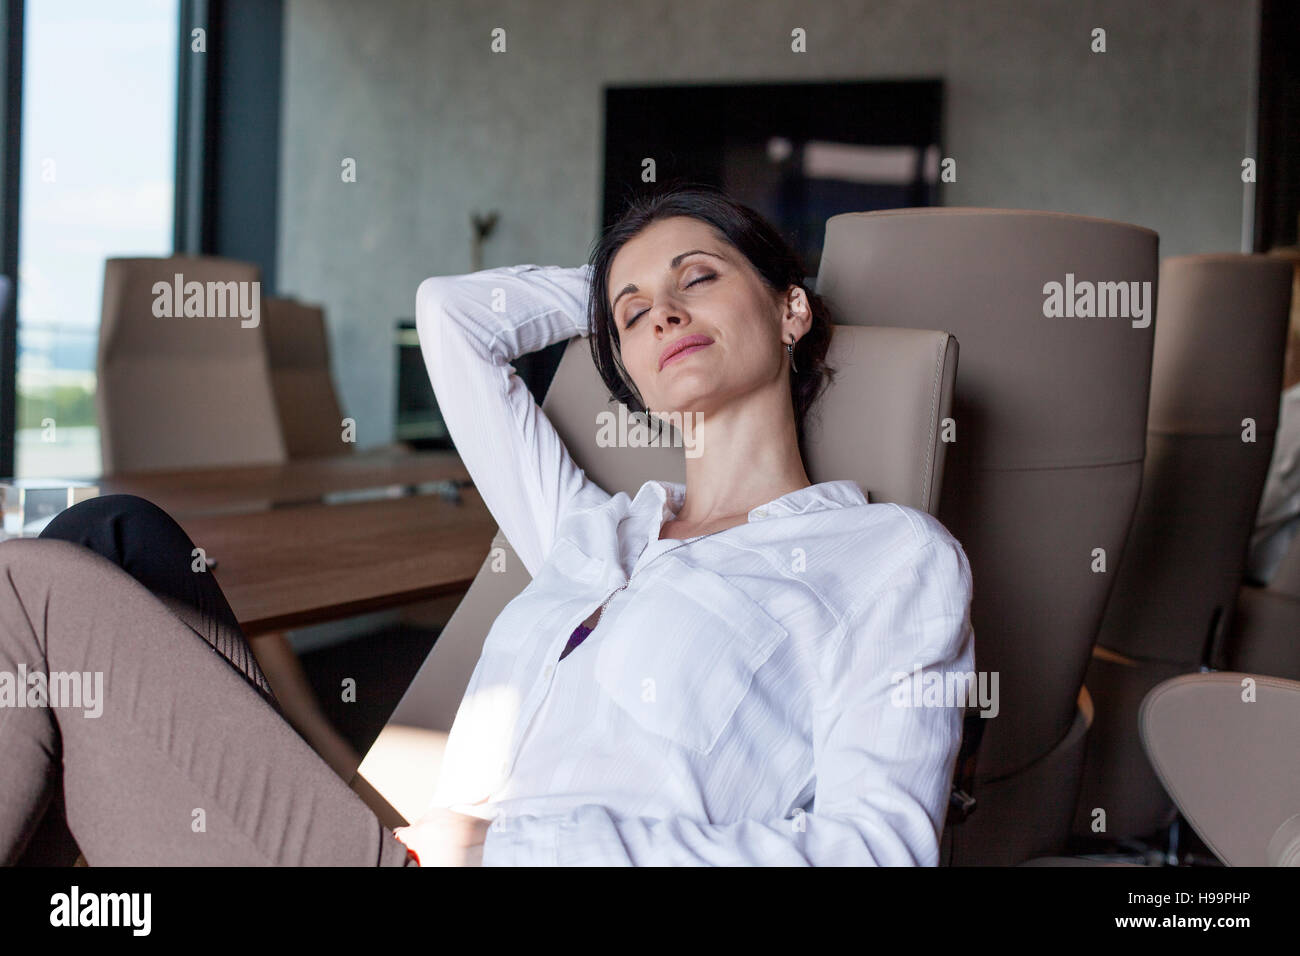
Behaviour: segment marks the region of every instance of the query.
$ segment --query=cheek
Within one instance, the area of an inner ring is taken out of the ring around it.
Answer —
[[[753,329],[747,336],[738,349],[732,351],[730,357],[736,373],[747,378],[766,375],[771,369],[775,361],[776,349],[775,340],[769,342],[763,337],[769,334],[764,330]]]
[[[632,345],[623,351],[623,363],[630,376],[639,383],[644,383],[647,379],[647,358],[644,349],[637,345]]]
[[[622,363],[627,373],[628,383],[634,390],[639,391],[643,398],[648,398],[646,393],[653,378],[653,367],[650,363],[655,361],[654,357],[647,357],[645,349],[638,344],[632,343],[622,351],[621,356]]]

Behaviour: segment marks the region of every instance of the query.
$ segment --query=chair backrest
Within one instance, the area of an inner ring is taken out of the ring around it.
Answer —
[[[1262,255],[1214,254],[1173,257],[1161,262],[1159,308],[1152,366],[1144,476],[1138,506],[1098,637],[1099,645],[1133,658],[1182,664],[1192,671],[1203,663],[1219,667],[1221,646],[1245,567],[1247,550],[1273,450],[1279,415],[1282,369],[1293,275],[1289,262]],[[1209,659],[1213,637],[1217,656]]]
[[[1139,711],[1139,729],[1144,749],[1164,787],[1205,844],[1228,866],[1300,866],[1300,764],[1296,750],[1300,735],[1300,683],[1273,677],[1224,671],[1186,674],[1161,682],[1146,695]]]
[[[1048,836],[1023,848],[1026,856],[1052,852],[1051,843],[1068,835],[1072,796],[1067,783],[1055,797],[1048,782],[1025,798],[1025,804],[999,817],[991,791],[979,784],[1051,764],[1043,758],[1067,740],[1082,765],[1080,688],[1114,574],[1095,571],[1102,552],[1111,572],[1120,556],[1141,481],[1158,257],[1156,232],[1128,224],[1052,212],[969,208],[922,208],[836,215],[828,223],[818,288],[835,313],[872,326],[943,327],[961,340],[962,356],[954,403],[955,432],[937,516],[963,545],[972,567],[976,667],[998,675],[999,714],[982,722],[975,795],[981,806],[962,828],[968,834],[990,822],[986,846],[1010,846],[1009,831]]]
[[[949,414],[957,362],[957,340],[943,331],[882,329],[837,325],[827,362],[839,372],[810,417],[806,439],[809,476],[814,482],[847,478],[857,481],[872,502],[888,501],[932,511],[941,491],[945,446],[940,439],[940,422]],[[632,495],[648,479],[685,481],[685,455],[682,447],[613,448],[598,444],[597,414],[615,408],[592,363],[586,338],[570,340],[542,406],[574,459],[598,485],[612,494],[622,491]],[[526,586],[530,578],[499,531],[491,545],[508,551],[507,573],[494,573],[488,558],[390,719],[392,724],[449,731],[490,626],[503,607]]]
[[[322,308],[285,297],[263,297],[263,308],[272,383],[281,428],[289,457],[297,458],[344,454],[355,449],[355,443],[342,441],[342,413],[331,373],[327,332]]]
[[[167,258],[113,258],[106,260],[97,363],[97,402],[104,473],[241,464],[274,463],[287,460],[271,384],[260,301],[260,272],[255,265],[221,258],[180,256]],[[240,305],[248,306],[249,318],[240,317]]]

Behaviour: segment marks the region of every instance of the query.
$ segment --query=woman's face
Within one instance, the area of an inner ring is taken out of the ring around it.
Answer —
[[[692,412],[704,416],[760,388],[788,388],[785,343],[807,331],[810,316],[806,298],[800,288],[792,286],[790,308],[798,318],[785,321],[787,297],[772,294],[744,255],[717,237],[709,223],[681,216],[657,221],[623,245],[610,265],[608,289],[623,364],[648,408],[654,412]],[[696,346],[670,355],[666,351],[687,340]]]

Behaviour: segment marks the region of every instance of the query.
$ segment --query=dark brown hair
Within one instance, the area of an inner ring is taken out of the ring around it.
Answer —
[[[805,284],[804,264],[779,232],[759,214],[713,187],[690,184],[672,187],[653,195],[632,200],[616,223],[599,239],[589,260],[592,268],[588,314],[591,352],[594,364],[614,399],[622,402],[634,413],[646,413],[646,406],[622,363],[618,331],[609,302],[608,274],[614,258],[623,245],[655,221],[684,215],[711,225],[718,239],[736,249],[748,260],[773,294],[785,294],[792,285],[804,290],[813,316],[809,331],[795,343],[794,363],[798,370],[788,373],[800,456],[808,467],[805,451],[805,418],[836,372],[825,363],[834,328],[828,305]]]

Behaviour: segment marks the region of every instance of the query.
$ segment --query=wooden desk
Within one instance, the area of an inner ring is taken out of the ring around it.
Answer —
[[[408,454],[360,454],[297,460],[282,464],[130,473],[98,478],[100,494],[128,493],[148,498],[178,519],[184,515],[237,513],[298,504],[317,503],[327,494],[391,485],[414,485],[435,481],[469,481],[470,477],[458,455],[448,450]]]
[[[323,494],[389,485],[418,485],[427,481],[468,478],[458,458],[449,452],[366,460],[362,455],[297,462],[284,465],[125,475],[100,480],[101,493],[138,493],[165,508],[217,565],[212,571],[247,635],[302,626],[467,590],[489,550],[497,525],[473,487],[462,487],[459,505],[433,493],[333,505],[319,502]]]

